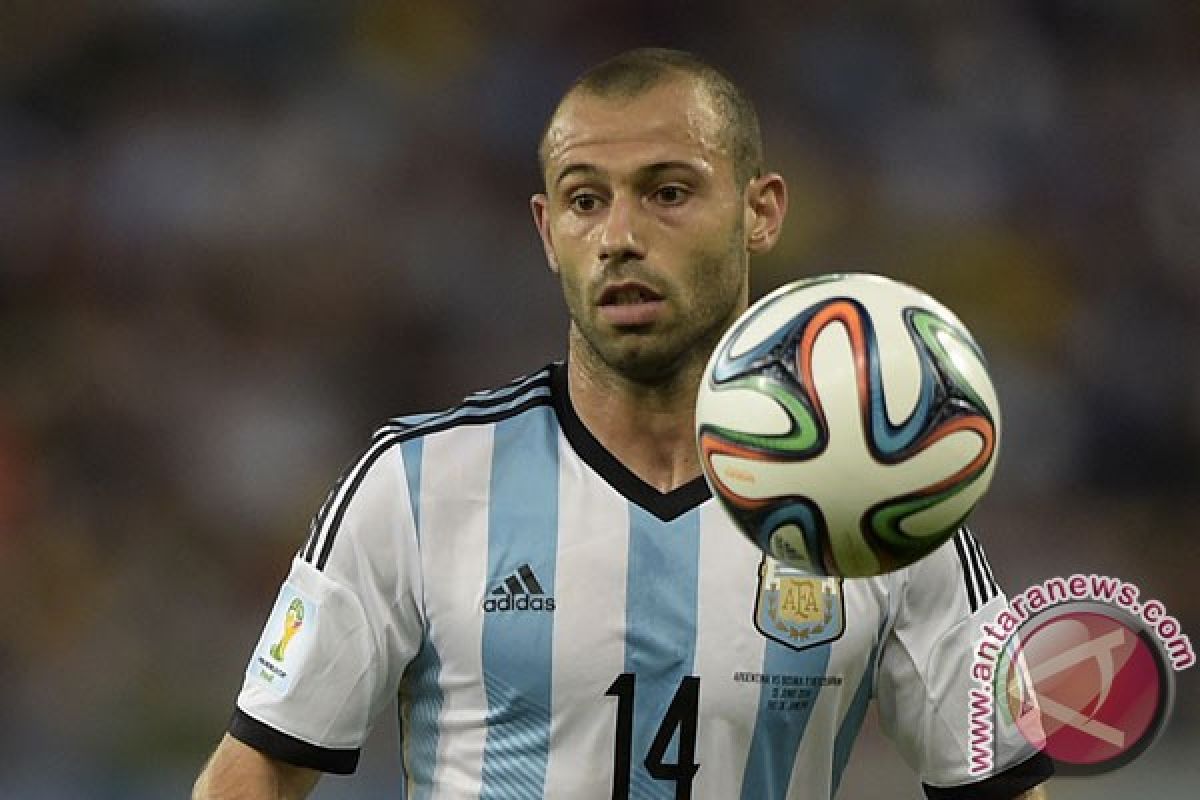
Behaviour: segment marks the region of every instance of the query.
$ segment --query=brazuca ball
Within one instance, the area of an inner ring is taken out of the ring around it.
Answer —
[[[741,529],[761,550],[785,563],[818,574],[857,577],[884,573],[910,564],[937,548],[958,529],[988,488],[995,467],[1000,431],[997,397],[979,346],[954,313],[922,291],[882,276],[850,273],[825,275],[784,285],[749,308],[719,342],[705,370],[697,401],[696,432],[704,473],[713,491]]]

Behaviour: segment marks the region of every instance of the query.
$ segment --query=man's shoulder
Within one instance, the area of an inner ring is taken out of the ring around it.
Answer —
[[[375,440],[386,439],[392,442],[418,439],[455,428],[489,424],[522,414],[534,408],[550,406],[554,403],[554,377],[561,364],[552,363],[498,387],[483,389],[473,392],[451,407],[438,411],[413,414],[391,418],[375,432]]]

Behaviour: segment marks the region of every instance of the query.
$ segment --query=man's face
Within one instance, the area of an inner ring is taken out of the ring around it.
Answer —
[[[721,119],[707,93],[683,78],[665,82],[634,98],[607,98],[580,91],[569,96],[553,119],[545,140],[546,194],[533,198],[533,211],[552,268],[559,274],[573,326],[572,345],[592,352],[571,354],[598,358],[606,366],[638,382],[657,383],[698,360],[702,364],[721,334],[746,305],[748,272],[745,188],[737,185]]]

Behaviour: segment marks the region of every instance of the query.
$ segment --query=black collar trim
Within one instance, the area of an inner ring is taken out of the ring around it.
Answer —
[[[603,446],[580,420],[570,400],[567,383],[567,367],[562,362],[550,366],[553,403],[561,429],[574,450],[603,480],[624,497],[666,523],[703,504],[711,495],[707,484],[702,476],[664,494],[644,481],[631,471]]]

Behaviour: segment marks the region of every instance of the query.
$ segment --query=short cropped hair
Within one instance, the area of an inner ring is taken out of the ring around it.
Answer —
[[[562,103],[574,93],[583,92],[606,98],[634,98],[672,78],[682,76],[693,79],[708,93],[724,122],[724,138],[733,162],[735,178],[739,184],[761,175],[763,167],[763,151],[760,128],[755,108],[748,98],[724,72],[690,53],[671,49],[647,47],[626,51],[591,68],[571,84],[544,129],[538,152],[540,164],[544,173],[546,161],[546,135]]]

